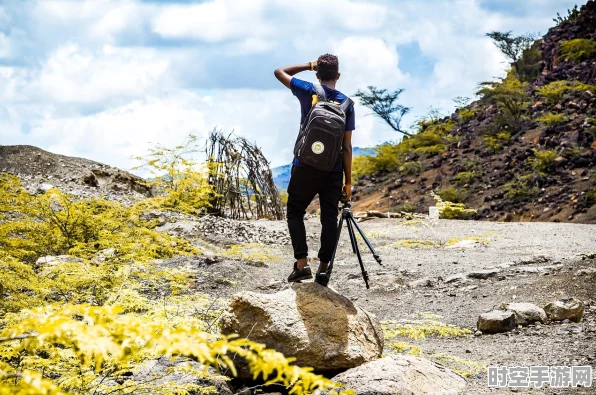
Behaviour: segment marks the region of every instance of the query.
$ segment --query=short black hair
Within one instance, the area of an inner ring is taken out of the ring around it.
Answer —
[[[333,81],[338,79],[339,67],[338,57],[334,55],[330,54],[324,54],[319,57],[317,61],[317,70],[319,79],[325,81]]]

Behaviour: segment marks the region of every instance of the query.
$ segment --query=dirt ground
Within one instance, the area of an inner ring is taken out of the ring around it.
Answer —
[[[441,316],[440,321],[475,331],[478,315],[504,302],[528,302],[543,306],[564,296],[573,296],[586,304],[584,321],[580,323],[556,323],[519,329],[505,334],[426,339],[418,341],[404,340],[418,345],[428,354],[443,353],[487,366],[590,365],[596,368],[596,273],[588,272],[596,267],[596,260],[581,256],[596,253],[596,225],[541,223],[502,223],[473,221],[373,219],[360,224],[382,257],[384,266],[378,265],[361,241],[365,266],[369,272],[371,289],[365,289],[356,257],[351,250],[347,232],[343,232],[333,275],[330,286],[350,298],[358,305],[375,314],[381,321],[411,319],[417,313],[431,313]],[[252,247],[254,256],[242,259],[227,258],[208,266],[199,259],[178,258],[171,264],[192,266],[196,271],[196,289],[218,298],[218,304],[224,306],[230,295],[245,290],[268,293],[275,292],[289,286],[285,281],[293,261],[290,246]],[[469,376],[467,394],[518,393],[575,394],[596,393],[596,389],[573,389],[521,390],[487,388],[486,372]],[[465,274],[489,268],[486,279],[467,279],[448,283],[449,276],[461,273]],[[258,221],[258,225],[274,230],[285,230],[285,223],[281,221]],[[307,232],[315,234],[319,231],[318,218],[307,220]],[[411,282],[425,278],[430,279],[430,286],[421,286]],[[317,238],[309,241],[312,256],[316,256]],[[416,248],[419,242],[425,243],[426,248]],[[588,273],[577,272],[587,268]]]

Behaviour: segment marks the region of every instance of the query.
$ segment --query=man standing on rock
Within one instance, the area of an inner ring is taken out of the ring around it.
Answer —
[[[281,67],[275,70],[275,77],[298,98],[301,108],[301,123],[300,132],[294,151],[295,156],[292,165],[291,176],[288,188],[287,219],[296,261],[287,281],[296,282],[313,278],[308,262],[308,250],[304,220],[306,209],[318,193],[320,205],[321,238],[318,256],[320,263],[315,280],[319,284],[326,286],[330,280],[326,270],[336,246],[338,206],[341,197],[345,174],[344,198],[349,200],[351,195],[352,146],[351,141],[352,133],[355,128],[355,118],[352,100],[334,88],[340,76],[338,58],[330,54],[324,54],[314,61],[303,64]],[[319,83],[315,84],[295,78],[295,74],[308,70],[315,71]]]

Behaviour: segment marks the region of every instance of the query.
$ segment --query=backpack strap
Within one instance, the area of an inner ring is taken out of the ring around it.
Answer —
[[[347,98],[341,103],[340,107],[344,112],[345,114],[354,104],[354,103],[349,97],[345,97]]]
[[[314,87],[319,100],[319,102],[328,102],[325,91],[321,84],[317,83],[313,83]]]

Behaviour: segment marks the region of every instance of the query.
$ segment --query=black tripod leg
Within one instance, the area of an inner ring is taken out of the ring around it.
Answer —
[[[367,246],[372,253],[375,260],[381,265],[382,260],[362,230],[358,225],[355,220],[352,214],[353,213],[349,213],[348,222],[349,223],[351,222],[358,231],[359,233],[362,237]]]
[[[364,281],[367,289],[370,289],[368,281],[368,274],[365,269],[360,252],[356,239],[352,225],[353,218],[348,216],[346,220],[348,231],[351,237],[353,249],[355,250],[359,263]]]
[[[337,231],[337,237],[335,246],[333,251],[332,256],[327,269],[327,274],[329,278],[330,278],[332,271],[335,258],[338,247],[340,237],[344,219],[343,215],[342,215],[339,221]]]

